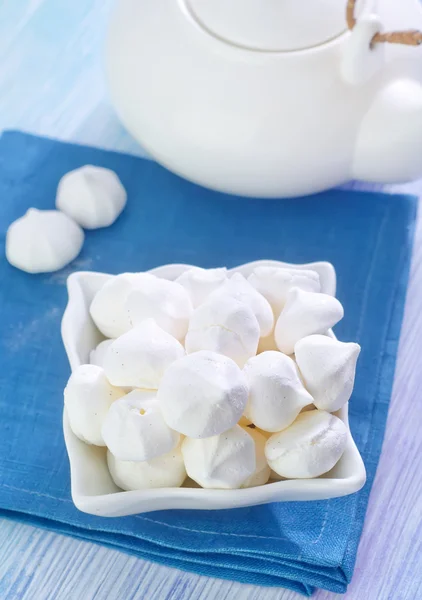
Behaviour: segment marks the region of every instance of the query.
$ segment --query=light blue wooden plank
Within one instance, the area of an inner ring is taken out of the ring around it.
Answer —
[[[58,2],[54,0],[34,0],[27,2],[20,0],[7,0],[0,4],[0,129],[17,128],[35,133],[118,150],[144,155],[141,149],[119,123],[108,101],[103,74],[103,58],[104,36],[112,0],[80,0],[69,2]]]

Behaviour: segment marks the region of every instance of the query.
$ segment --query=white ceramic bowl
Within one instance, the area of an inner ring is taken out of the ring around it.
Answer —
[[[101,516],[123,516],[164,509],[225,509],[284,501],[318,500],[344,496],[358,491],[365,484],[366,476],[364,464],[350,433],[346,450],[337,465],[328,474],[316,479],[280,481],[253,488],[237,490],[209,490],[198,488],[167,488],[136,491],[121,491],[113,482],[107,468],[105,449],[85,444],[74,435],[70,428],[67,413],[64,408],[63,421],[64,436],[70,462],[72,499],[77,508],[84,512]],[[89,272],[76,272],[68,278],[69,301],[62,322],[62,338],[72,370],[89,361],[89,353],[103,338],[90,318],[89,305],[95,294],[111,275]],[[319,273],[323,292],[334,295],[336,286],[335,269],[328,263],[321,262],[304,265],[289,265],[275,261],[258,261],[233,269],[248,276],[256,266],[267,265],[311,268]],[[155,275],[168,279],[174,279],[191,266],[183,265],[168,265],[151,270]],[[348,427],[348,405],[337,413]]]

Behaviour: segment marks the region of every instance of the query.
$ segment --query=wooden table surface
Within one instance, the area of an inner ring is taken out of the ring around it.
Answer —
[[[141,150],[119,124],[108,101],[102,73],[101,54],[104,32],[112,0],[0,0],[0,129],[14,128],[102,147],[142,154]],[[413,262],[393,395],[383,451],[370,501],[353,580],[345,597],[320,591],[314,597],[319,600],[422,600],[422,550],[421,546],[422,482],[422,391],[422,215],[417,227]],[[253,600],[299,600],[302,596],[280,588],[261,588],[196,576],[129,557],[124,554],[19,524],[0,520],[0,600],[117,600],[143,599],[166,600],[239,598]],[[394,188],[422,195],[422,182]]]

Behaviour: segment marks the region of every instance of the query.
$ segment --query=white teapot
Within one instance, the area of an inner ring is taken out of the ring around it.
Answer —
[[[335,0],[118,0],[111,22],[107,52],[107,69],[112,98],[121,120],[138,141],[164,166],[190,180],[220,191],[242,195],[265,197],[289,197],[313,193],[356,179],[385,183],[400,182],[422,176],[422,46],[422,35],[415,31],[385,34],[382,19],[375,14],[376,0]],[[422,10],[418,0],[384,0],[384,6],[394,27],[405,24],[422,27]]]

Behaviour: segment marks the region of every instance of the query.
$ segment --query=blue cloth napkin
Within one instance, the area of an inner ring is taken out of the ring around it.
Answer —
[[[9,131],[0,138],[0,317],[0,515],[115,548],[142,558],[205,575],[259,585],[284,586],[310,596],[315,586],[342,593],[351,579],[369,495],[382,445],[403,311],[416,206],[415,197],[333,191],[304,199],[269,201],[233,198],[199,188],[173,175],[152,162],[125,155],[43,139]],[[96,518],[76,511],[71,500],[68,462],[62,434],[62,392],[70,371],[60,338],[60,322],[67,299],[65,277],[74,270],[91,270],[115,273],[147,269],[166,263],[190,263],[207,267],[225,265],[230,267],[260,258],[278,259],[294,263],[322,260],[333,262],[338,274],[338,296],[345,308],[345,319],[335,328],[340,339],[360,342],[362,349],[354,393],[350,406],[351,428],[368,470],[368,483],[358,495],[327,501],[279,504],[224,511],[168,511],[123,518]],[[87,163],[110,167],[118,173],[129,194],[128,207],[112,228],[87,232],[85,245],[79,258],[67,270],[54,274],[31,276],[12,268],[4,258],[4,237],[8,225],[30,207],[53,208],[57,184],[63,173]]]

